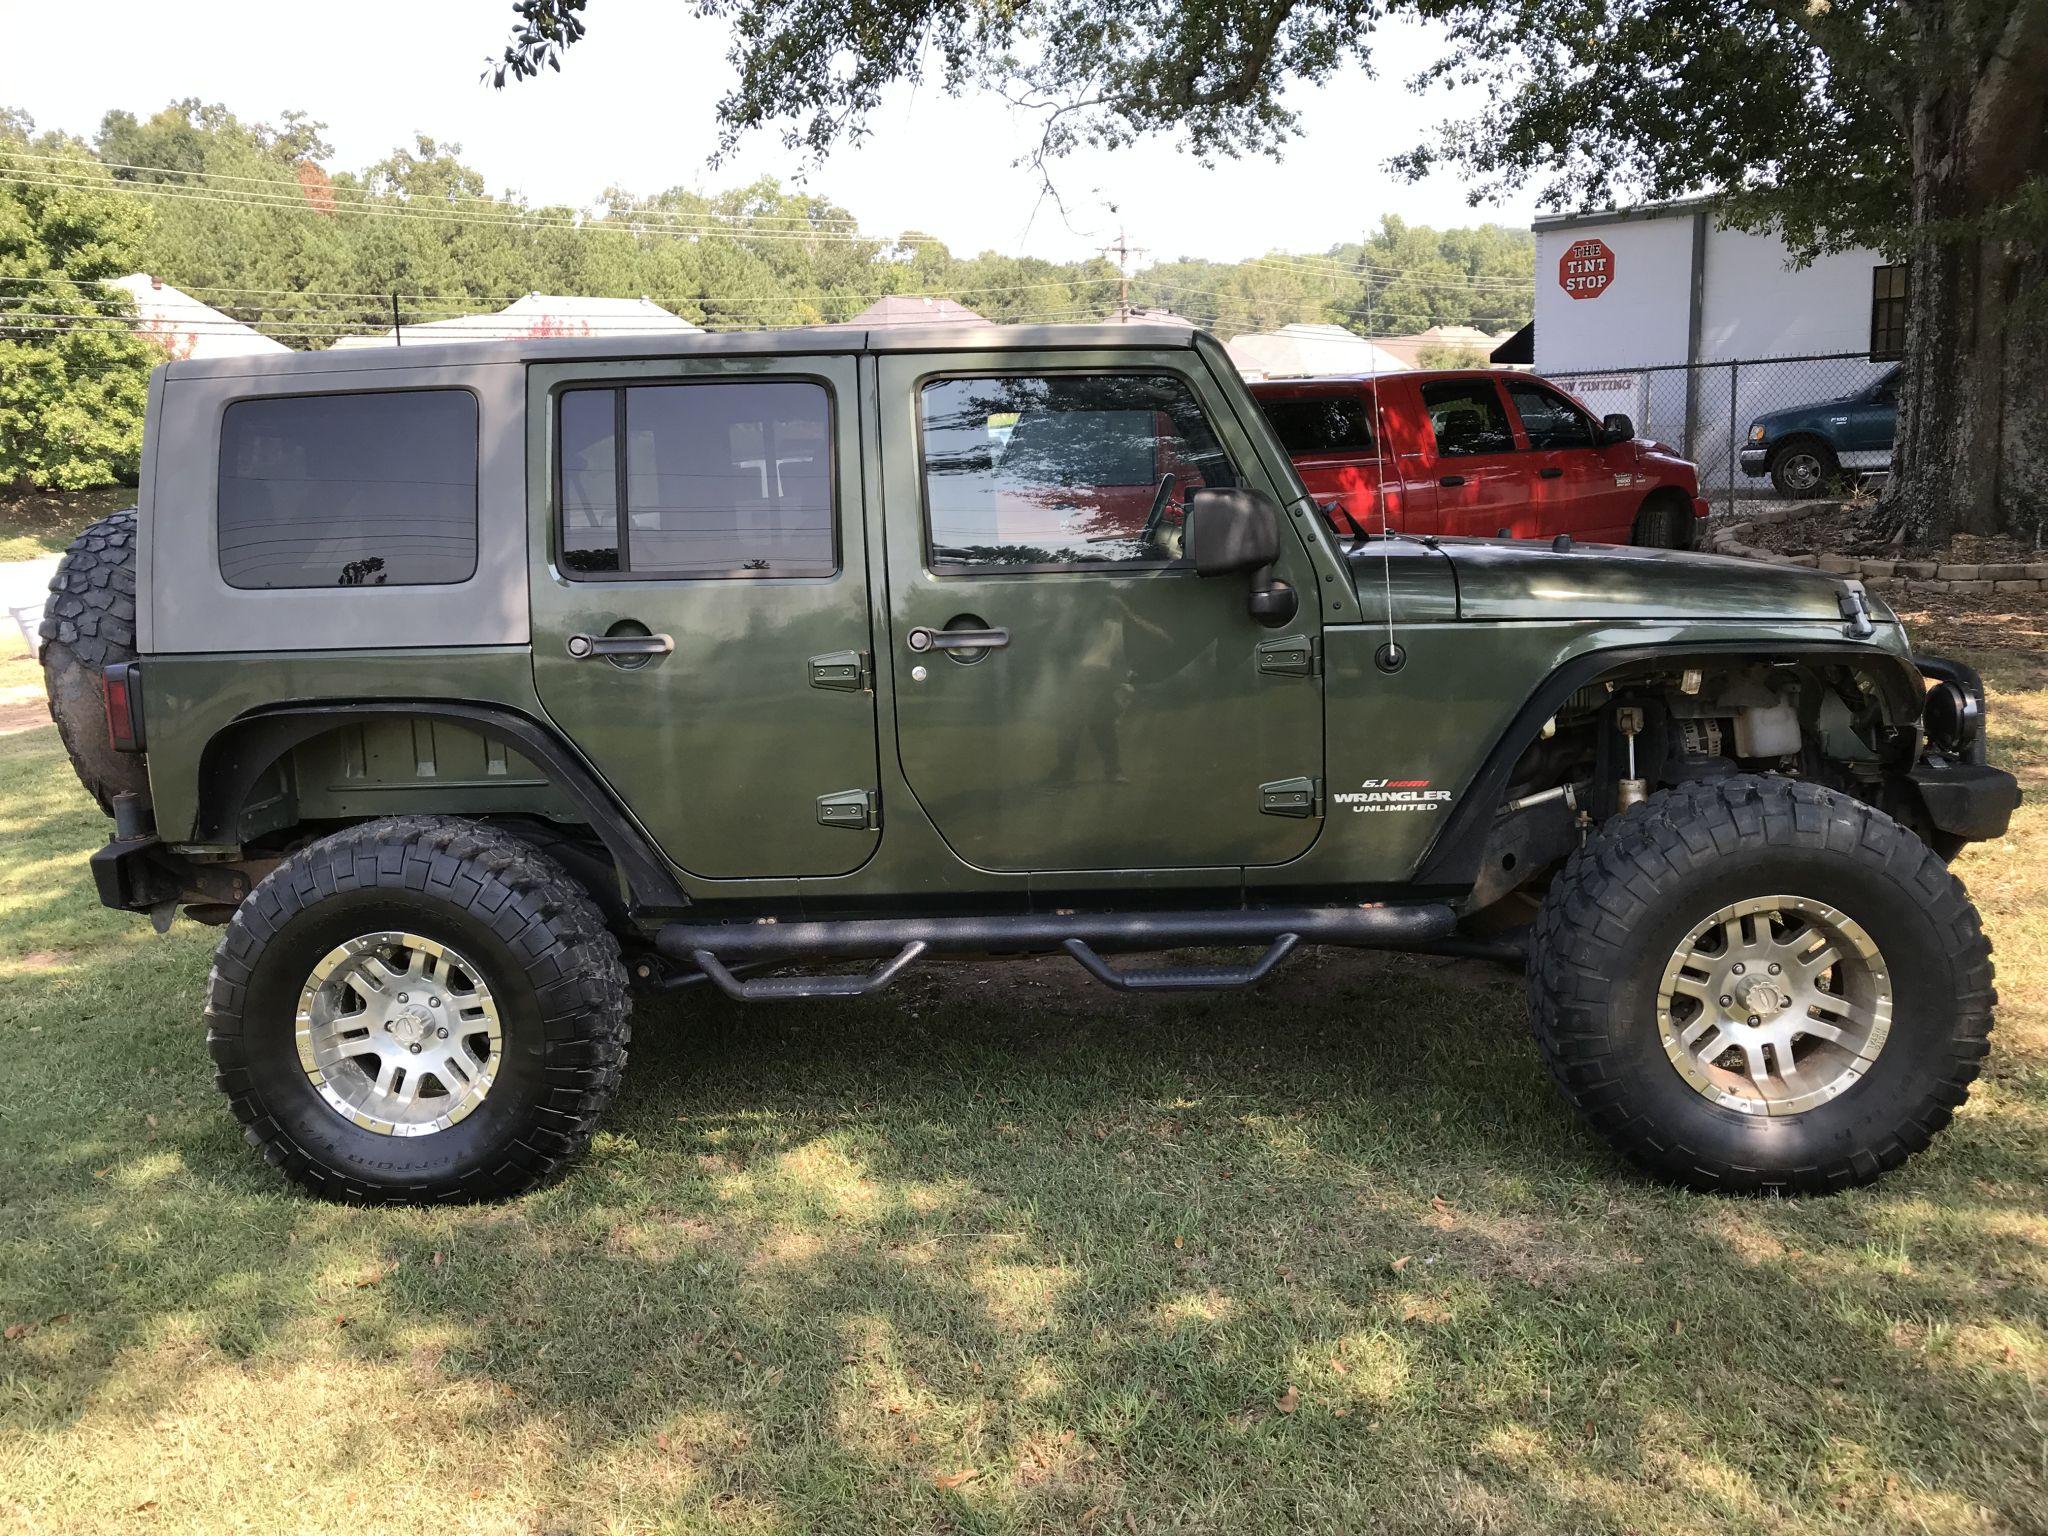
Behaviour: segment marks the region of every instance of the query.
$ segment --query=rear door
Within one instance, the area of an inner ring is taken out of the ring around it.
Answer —
[[[1531,523],[1528,481],[1535,469],[1521,453],[1498,384],[1488,376],[1462,376],[1424,381],[1419,388],[1436,478],[1437,532],[1448,535],[1487,537]]]
[[[876,723],[869,674],[868,560],[862,533],[858,388],[852,356],[537,365],[528,372],[529,493],[533,500],[532,648],[537,693],[553,720],[598,769],[662,849],[687,872],[716,879],[844,874],[866,861],[878,843]]]
[[[1091,367],[1069,352],[879,356],[895,731],[903,774],[922,808],[959,858],[994,871],[1218,870],[1220,883],[1235,882],[1237,866],[1283,863],[1314,843],[1323,739],[1314,572],[1297,534],[1285,528],[1277,574],[1310,597],[1291,626],[1263,629],[1248,613],[1245,577],[1199,578],[1180,554],[1186,498],[1195,489],[1245,484],[1273,493],[1227,398],[1186,350],[1141,356],[1119,349]]]

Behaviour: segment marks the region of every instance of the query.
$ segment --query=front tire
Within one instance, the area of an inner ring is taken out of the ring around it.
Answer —
[[[1995,995],[1989,945],[1965,889],[1926,845],[1880,811],[1818,785],[1772,776],[1741,775],[1658,793],[1614,820],[1571,858],[1546,897],[1529,956],[1532,1029],[1554,1077],[1589,1124],[1621,1153],[1658,1178],[1704,1191],[1826,1192],[1869,1182],[1928,1145],[1963,1102],[1986,1054]]]
[[[1826,495],[1829,486],[1838,479],[1840,472],[1837,457],[1823,442],[1800,438],[1786,444],[1771,456],[1769,472],[1774,488],[1781,497],[1788,499],[1810,499]]]
[[[277,1169],[315,1195],[356,1203],[414,1203],[501,1198],[531,1189],[580,1154],[620,1081],[629,1037],[627,981],[617,944],[590,896],[553,860],[496,828],[448,818],[400,818],[360,825],[301,849],[262,881],[228,923],[210,974],[206,1013],[217,1082],[252,1143]]]

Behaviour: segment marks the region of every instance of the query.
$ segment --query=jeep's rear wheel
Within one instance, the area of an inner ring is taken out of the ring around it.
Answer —
[[[1930,849],[1882,812],[1815,784],[1744,774],[1660,793],[1611,822],[1569,861],[1546,898],[1530,954],[1532,1025],[1541,1050],[1567,1096],[1611,1145],[1656,1176],[1699,1189],[1820,1192],[1868,1182],[1926,1146],[1965,1099],[1985,1054],[1995,996],[1989,945],[1966,891]]]
[[[452,819],[406,818],[365,824],[310,845],[273,871],[238,909],[217,951],[208,991],[209,1044],[220,1085],[253,1145],[276,1167],[316,1195],[357,1202],[421,1202],[502,1197],[530,1188],[579,1154],[620,1079],[629,1034],[626,978],[618,948],[593,901],[552,859],[497,829]]]
[[[69,545],[52,581],[40,628],[41,659],[51,714],[78,778],[109,815],[115,794],[147,792],[147,776],[141,756],[115,752],[109,742],[104,710],[103,668],[111,663],[134,660],[136,652],[136,512],[128,508],[89,524]]]

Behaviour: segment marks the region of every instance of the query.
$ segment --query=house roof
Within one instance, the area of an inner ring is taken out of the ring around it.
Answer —
[[[499,311],[403,325],[398,330],[341,338],[333,344],[336,349],[449,343],[493,339],[563,339],[647,334],[697,334],[703,330],[644,297],[628,299],[530,293]]]
[[[1224,346],[1241,373],[1248,378],[1274,378],[1380,374],[1405,370],[1409,365],[1398,356],[1335,324],[1291,323],[1271,332],[1242,334],[1227,341]]]
[[[286,352],[288,347],[188,294],[149,275],[140,273],[104,281],[106,286],[127,294],[135,303],[135,333],[162,345],[173,360],[245,356]]]

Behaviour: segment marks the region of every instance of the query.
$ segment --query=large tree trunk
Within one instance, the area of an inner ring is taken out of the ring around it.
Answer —
[[[1953,533],[2008,534],[2038,544],[2048,505],[2048,257],[2038,233],[2012,206],[2032,178],[2048,177],[2048,41],[2033,30],[2048,10],[2039,0],[2017,0],[1993,38],[1965,36],[1955,0],[1924,0],[1910,7],[1923,36],[1968,64],[1925,73],[1913,102],[1910,135],[1912,171],[1908,348],[1893,469],[1885,499],[1891,522],[1915,542],[1945,543]]]

